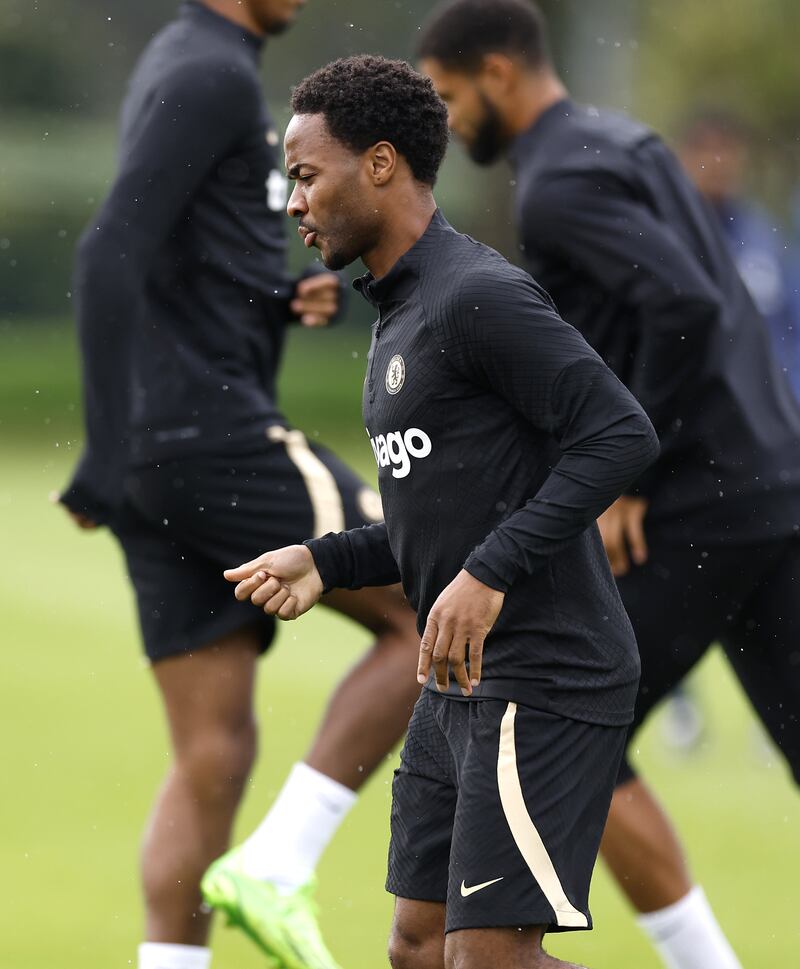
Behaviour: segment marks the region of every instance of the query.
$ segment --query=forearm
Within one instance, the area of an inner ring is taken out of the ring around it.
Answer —
[[[582,399],[577,399],[574,387],[567,390],[573,415],[572,425],[562,442],[562,455],[535,496],[498,526],[467,560],[465,567],[474,577],[499,590],[506,591],[521,573],[531,573],[543,565],[549,557],[582,532],[655,460],[660,447],[652,425],[633,399],[610,373],[595,368],[595,386],[589,382],[586,366],[580,366],[569,375],[569,380],[584,388]]]
[[[391,585],[400,581],[400,573],[390,548],[385,524],[381,523],[337,533],[330,533],[320,538],[308,540],[304,543],[311,552],[323,583],[325,593],[335,588],[355,589],[367,586]]]
[[[132,341],[142,297],[136,256],[125,249],[122,239],[108,228],[97,228],[81,242],[76,263],[75,284],[78,330],[82,361],[84,413],[86,432],[85,453],[72,482],[62,499],[71,509],[87,514],[98,522],[106,521],[122,497],[122,484],[128,457],[129,418],[130,414]]]

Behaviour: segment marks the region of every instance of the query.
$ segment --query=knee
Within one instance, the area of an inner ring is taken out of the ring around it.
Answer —
[[[443,969],[444,964],[443,947],[443,939],[432,934],[425,934],[401,925],[393,925],[388,948],[389,961],[392,969]]]
[[[197,800],[203,802],[223,801],[233,798],[238,800],[250,775],[257,751],[257,729],[254,721],[249,718],[235,724],[217,724],[198,733],[177,755],[176,767],[184,776]]]

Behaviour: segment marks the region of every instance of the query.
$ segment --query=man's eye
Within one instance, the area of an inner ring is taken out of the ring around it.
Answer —
[[[303,175],[299,175],[297,178],[298,181],[306,182],[310,180],[313,176],[312,174],[305,174]]]

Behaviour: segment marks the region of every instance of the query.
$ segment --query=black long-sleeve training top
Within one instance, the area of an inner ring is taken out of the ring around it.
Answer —
[[[800,414],[786,379],[772,357],[767,329],[739,276],[715,217],[670,152],[650,129],[624,116],[581,106],[567,99],[551,107],[512,146],[511,158],[516,171],[516,217],[527,263],[537,281],[551,294],[562,316],[579,330],[641,402],[660,436],[661,457],[637,483],[637,492],[650,499],[648,526],[692,541],[749,541],[792,534],[800,526]]]
[[[277,419],[274,382],[294,282],[286,276],[285,181],[275,153],[279,141],[266,109],[258,73],[261,39],[197,2],[182,5],[179,16],[154,38],[136,65],[122,109],[118,170],[110,193],[80,242],[76,267],[76,296],[84,373],[87,449],[64,503],[103,522],[122,498],[122,482],[129,459],[147,462],[193,450],[215,451],[260,436],[265,422]]]
[[[505,698],[593,723],[624,724],[631,718],[639,671],[636,643],[610,572],[595,519],[653,460],[659,448],[654,430],[638,403],[574,328],[562,321],[546,293],[525,273],[492,250],[453,230],[437,211],[424,234],[383,278],[363,277],[356,286],[379,311],[369,354],[363,401],[364,419],[377,464],[386,523],[331,535],[308,542],[326,588],[385,584],[401,580],[422,632],[434,600],[463,567],[483,583],[507,593],[503,609],[485,644],[482,682],[475,695]]]

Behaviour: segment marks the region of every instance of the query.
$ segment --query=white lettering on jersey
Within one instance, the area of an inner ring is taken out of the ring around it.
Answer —
[[[288,183],[286,178],[277,168],[270,171],[265,183],[267,192],[267,205],[270,210],[276,212],[281,212],[285,209],[287,202],[287,193]]]
[[[428,435],[423,431],[417,428],[410,428],[404,432],[398,431],[369,438],[378,466],[383,467],[392,466],[392,476],[399,479],[407,476],[411,469],[411,458],[422,459],[428,456],[432,450],[432,443]]]

